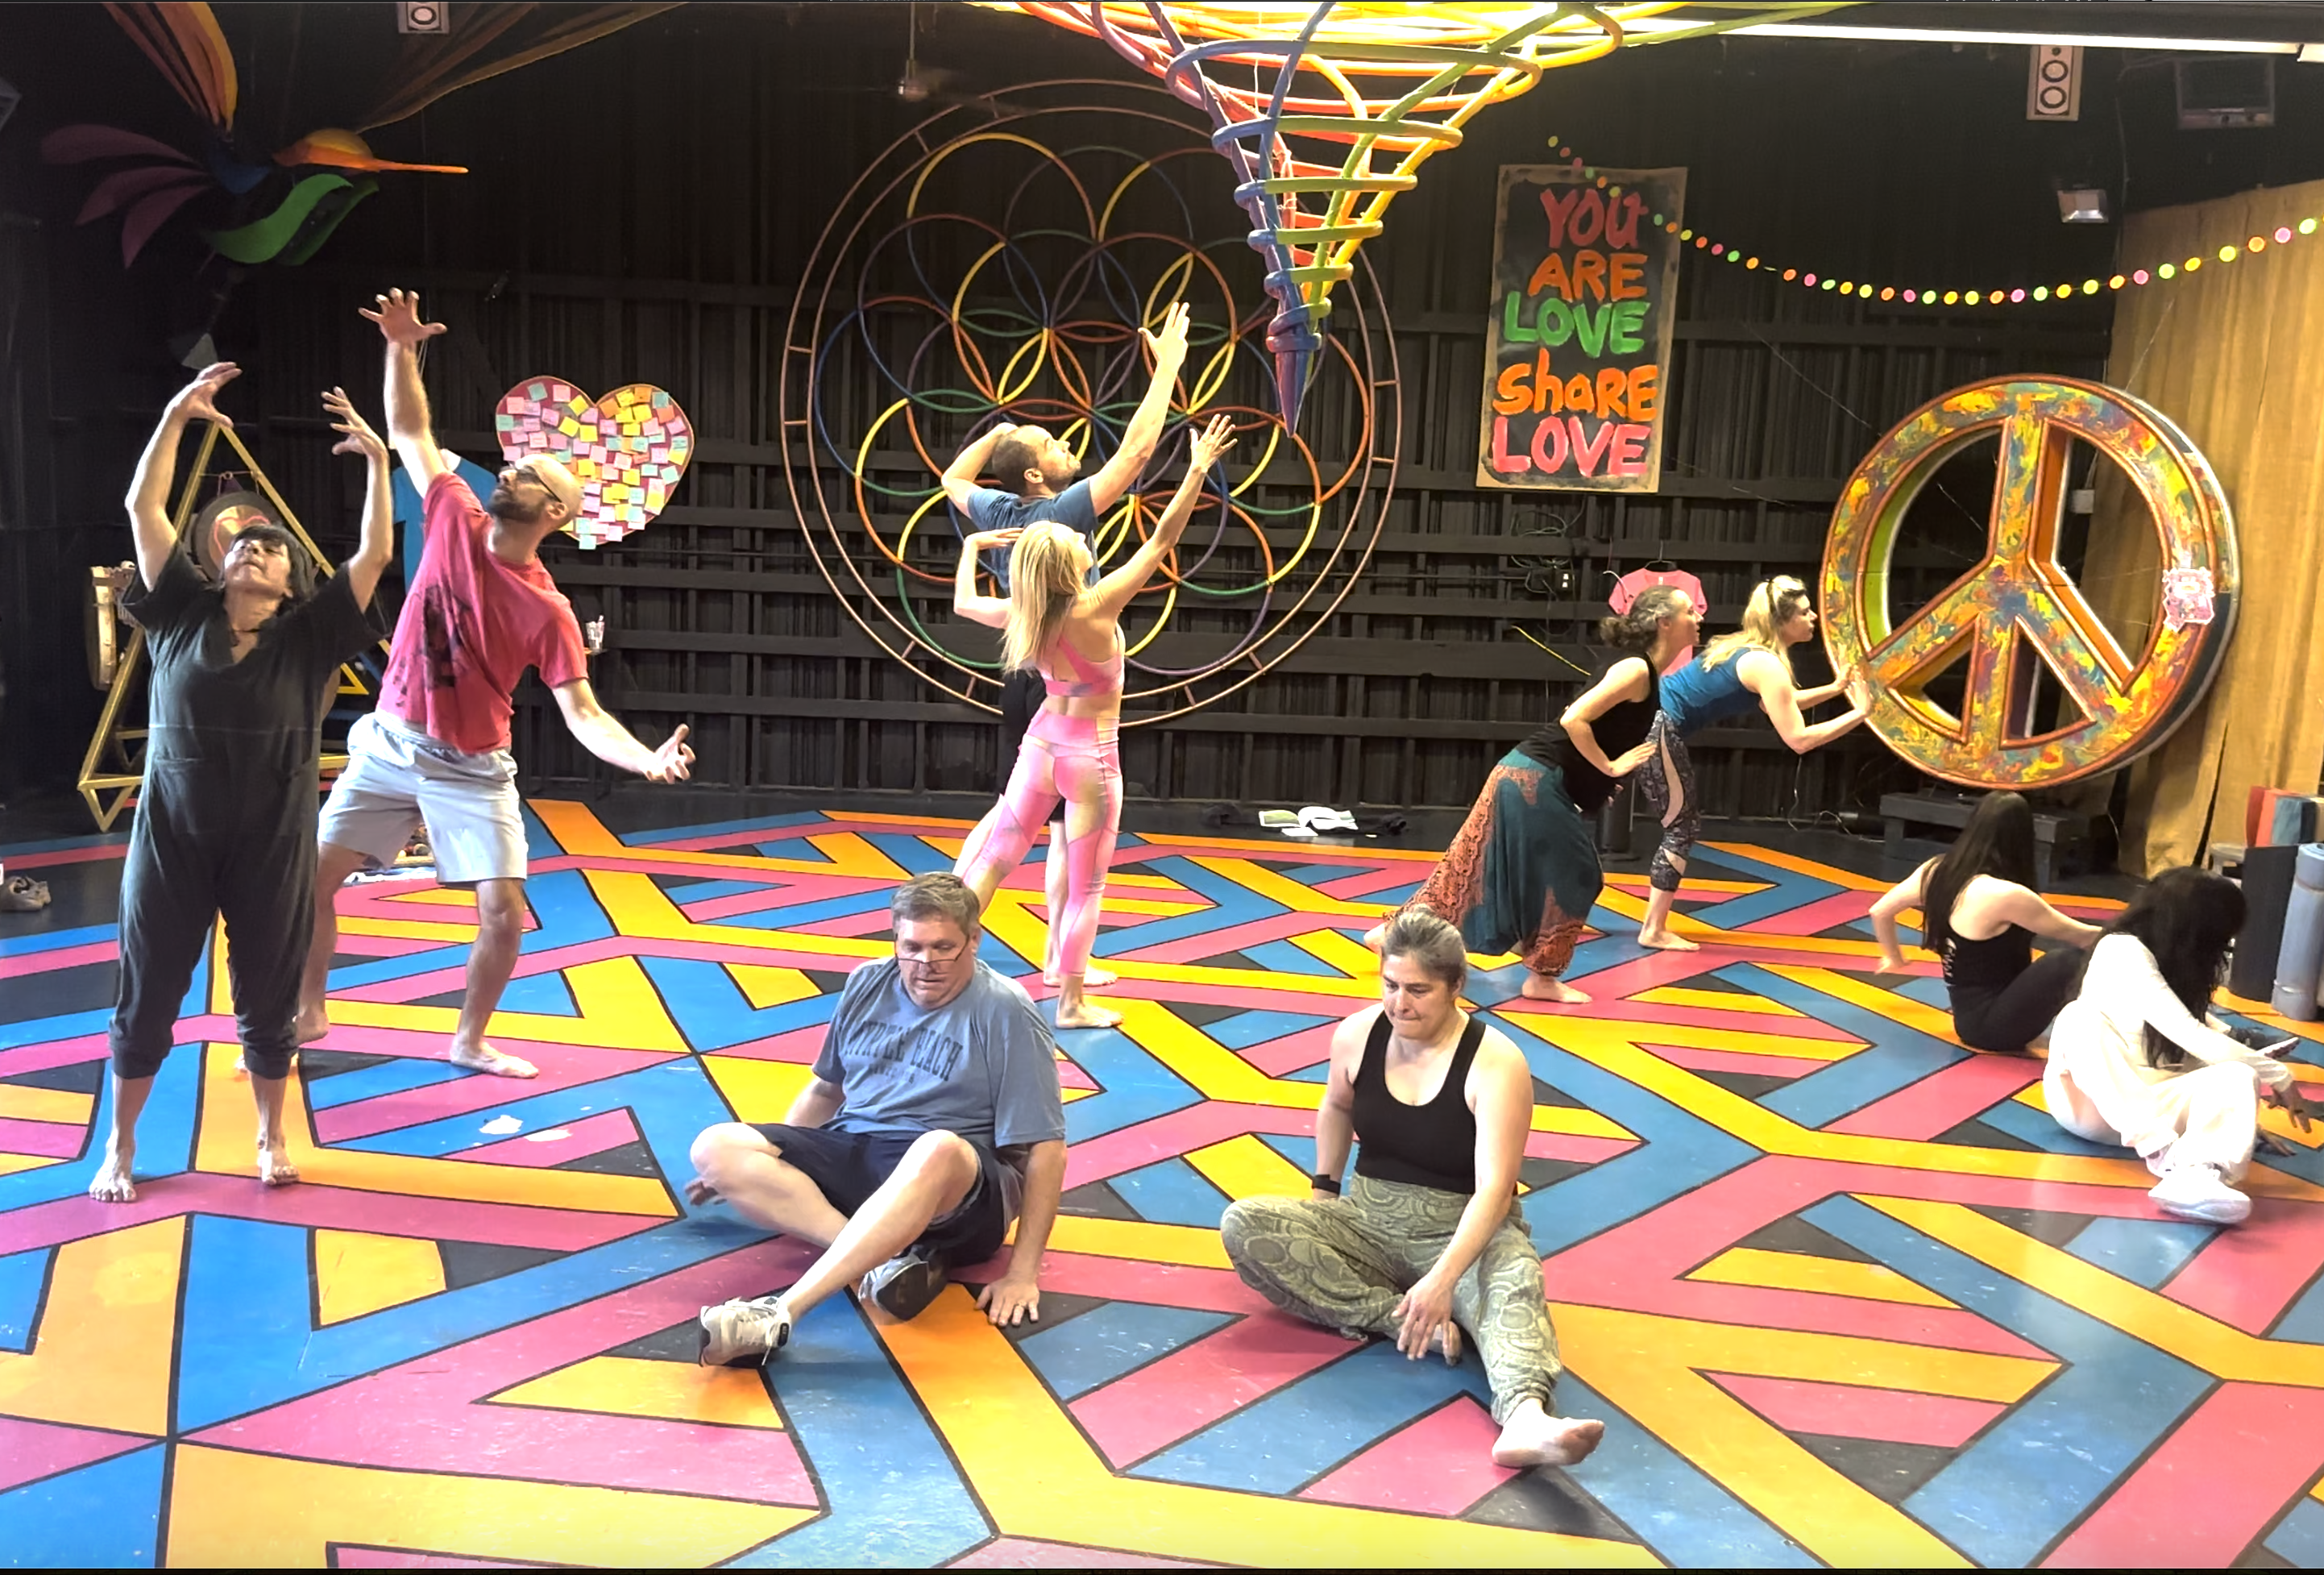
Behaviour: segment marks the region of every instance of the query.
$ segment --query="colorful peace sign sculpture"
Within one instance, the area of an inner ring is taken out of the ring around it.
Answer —
[[[1875,696],[1869,724],[1901,756],[1930,775],[1961,786],[2025,788],[2061,783],[2123,765],[2159,745],[2202,700],[2231,635],[2239,580],[2232,514],[2209,464],[2189,438],[2161,412],[2117,388],[2064,379],[1995,379],[1951,391],[1912,413],[1887,434],[1851,476],[1833,516],[1821,573],[1827,644],[1836,671],[1859,662]],[[2210,622],[2156,619],[2142,652],[2126,653],[2061,563],[2057,547],[2070,440],[2089,442],[2126,474],[2156,534],[2164,569],[2208,571],[2215,592]],[[1910,505],[1923,485],[1968,443],[1997,431],[2000,442],[1987,549],[1978,564],[1901,625],[1891,622],[1890,564]],[[2036,733],[2037,663],[2044,664],[2081,719]],[[1926,694],[1928,681],[1967,656],[1962,714],[1956,716]]]

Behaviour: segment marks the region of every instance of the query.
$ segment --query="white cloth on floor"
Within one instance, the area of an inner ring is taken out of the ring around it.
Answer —
[[[2090,1141],[2122,1144],[2136,1151],[2158,1176],[2178,1163],[2218,1164],[2231,1182],[2242,1175],[2255,1144],[2258,1089],[2287,1088],[2294,1076],[2281,1061],[2247,1047],[2190,1012],[2172,991],[2145,946],[2134,936],[2116,934],[2101,939],[2091,953],[2080,996],[2063,1009],[2052,1028],[2043,1080],[2045,1104],[2062,1127]],[[2144,1030],[2150,1025],[2196,1064],[2176,1070],[2152,1066],[2146,1056]]]

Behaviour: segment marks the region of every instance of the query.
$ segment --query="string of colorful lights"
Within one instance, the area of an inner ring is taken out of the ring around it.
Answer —
[[[1959,290],[1876,283],[1810,269],[1777,265],[1730,242],[1718,240],[1665,214],[1653,213],[1648,221],[1708,256],[1770,274],[1784,283],[1862,299],[1923,305],[1999,306],[2049,302],[2169,281],[2200,272],[2209,263],[2225,264],[2317,234],[2320,218],[2311,215],[2236,242],[2201,248],[2181,261],[2167,261],[2077,282],[2002,288]],[[1554,135],[1548,140],[1557,155],[1605,189],[1610,180]]]

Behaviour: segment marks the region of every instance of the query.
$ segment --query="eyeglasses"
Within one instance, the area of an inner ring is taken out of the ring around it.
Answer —
[[[946,941],[924,947],[899,945],[896,950],[899,959],[917,963],[941,964],[954,960],[960,957],[966,949],[963,943]]]

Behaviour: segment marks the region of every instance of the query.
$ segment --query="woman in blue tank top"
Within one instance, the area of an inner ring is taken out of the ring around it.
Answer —
[[[1637,774],[1641,790],[1664,829],[1650,867],[1650,897],[1638,943],[1656,950],[1695,950],[1700,947],[1669,931],[1669,913],[1699,831],[1701,818],[1685,738],[1695,732],[1757,708],[1765,710],[1783,741],[1798,754],[1816,748],[1858,726],[1868,712],[1868,696],[1853,669],[1829,684],[1802,690],[1795,687],[1789,659],[1790,649],[1813,634],[1817,618],[1802,581],[1784,575],[1762,582],[1750,593],[1740,630],[1712,640],[1693,662],[1662,680],[1659,710],[1648,739],[1653,751]],[[1851,709],[1839,717],[1811,726],[1801,712],[1846,693]]]

